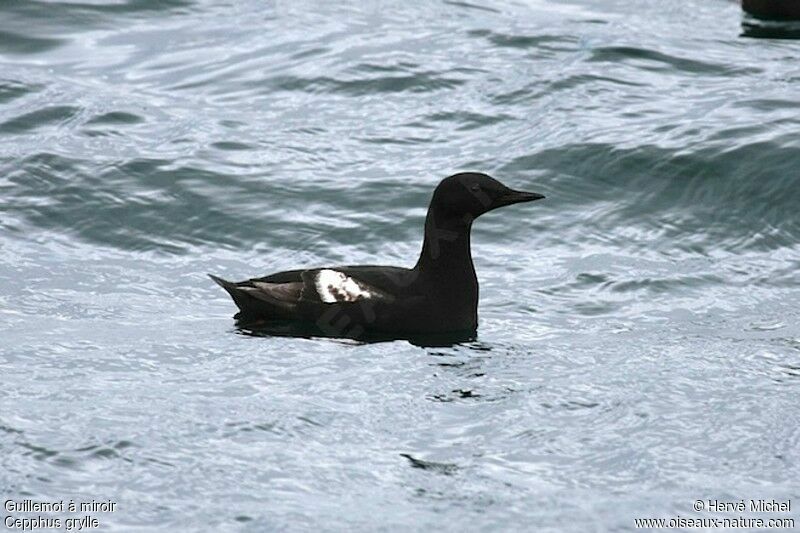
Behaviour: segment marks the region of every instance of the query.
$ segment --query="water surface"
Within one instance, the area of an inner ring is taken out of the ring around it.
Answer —
[[[282,531],[339,530],[628,531],[640,517],[713,516],[690,509],[695,499],[793,498],[800,488],[800,278],[800,119],[800,46],[788,28],[750,20],[729,0],[641,1],[358,2],[86,1],[5,0],[0,6],[0,490],[4,499],[116,501],[117,512],[99,515],[102,527],[116,531]],[[401,341],[376,343],[250,336],[234,328],[232,303],[204,272],[236,279],[300,266],[345,263],[414,264],[430,192],[441,177],[466,168],[488,172],[513,187],[543,192],[548,200],[491,213],[475,223],[472,246],[482,290],[477,340],[429,349]]]

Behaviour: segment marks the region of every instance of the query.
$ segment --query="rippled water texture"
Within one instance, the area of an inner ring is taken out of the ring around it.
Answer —
[[[800,44],[789,29],[751,20],[728,0],[612,0],[372,3],[161,0],[2,0],[0,8],[0,486],[4,499],[116,501],[117,511],[98,515],[102,527],[117,531],[454,530],[633,531],[635,517],[714,516],[691,509],[694,499],[798,498],[800,453],[800,245]],[[501,210],[476,222],[472,247],[481,287],[478,339],[448,347],[248,336],[234,329],[232,303],[204,272],[236,279],[294,267],[343,263],[414,264],[429,195],[440,178],[462,169],[486,170],[513,187],[543,192],[548,200]]]

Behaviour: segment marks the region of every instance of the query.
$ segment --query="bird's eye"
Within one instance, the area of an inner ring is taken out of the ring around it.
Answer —
[[[470,188],[471,190],[476,192],[480,190],[481,189],[480,185],[476,183],[477,184],[473,184]]]

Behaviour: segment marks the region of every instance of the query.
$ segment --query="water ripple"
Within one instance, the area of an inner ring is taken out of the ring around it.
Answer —
[[[61,39],[47,38],[27,36],[7,31],[0,31],[0,51],[9,54],[33,54],[46,51],[61,46],[65,41]]]
[[[636,68],[648,71],[672,70],[692,74],[703,74],[719,76],[752,75],[761,72],[757,69],[733,67],[706,61],[700,61],[683,57],[679,57],[664,53],[655,50],[624,46],[608,46],[593,49],[590,61],[599,62],[617,63],[635,62]]]
[[[427,92],[453,88],[466,83],[462,79],[447,77],[436,73],[424,72],[418,72],[413,75],[403,76],[384,76],[373,78],[346,80],[336,79],[327,77],[305,78],[294,76],[282,76],[269,80],[269,86],[277,90],[288,91],[299,91],[312,93],[323,92],[332,92],[354,97],[384,93],[405,92]]]
[[[0,124],[0,134],[19,134],[28,133],[43,127],[54,127],[62,125],[79,114],[80,108],[72,106],[52,106],[27,113],[8,120]]]
[[[43,88],[40,84],[28,84],[13,80],[0,80],[0,103],[5,103],[17,98],[20,98],[26,95],[37,92]]]

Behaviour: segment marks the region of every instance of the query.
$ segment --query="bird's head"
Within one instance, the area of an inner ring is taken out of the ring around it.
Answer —
[[[483,214],[497,208],[517,203],[528,202],[545,198],[545,196],[537,193],[518,191],[511,189],[492,177],[482,173],[466,172],[453,175],[442,180],[435,190],[430,206],[442,217],[453,219],[462,219],[468,223]]]

